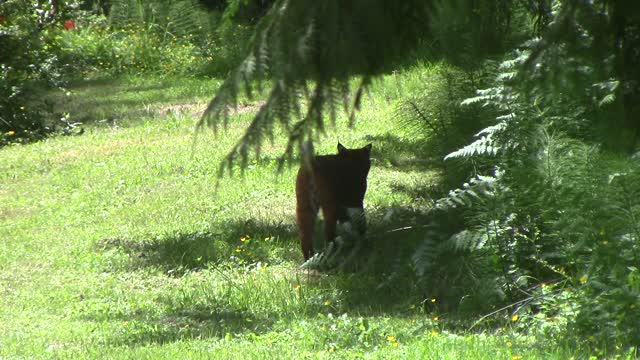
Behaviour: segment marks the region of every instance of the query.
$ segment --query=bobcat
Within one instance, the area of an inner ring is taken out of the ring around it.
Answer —
[[[360,213],[362,217],[358,229],[362,235],[365,229],[363,202],[367,187],[367,178],[370,168],[370,160],[371,144],[359,149],[348,149],[338,142],[337,148],[338,154],[313,157],[309,166],[302,166],[298,173],[296,183],[296,195],[297,201],[296,216],[303,256],[307,260],[314,254],[312,237],[316,218],[319,208],[322,208],[325,225],[325,232],[328,243],[335,240],[337,222],[349,221],[352,209]]]

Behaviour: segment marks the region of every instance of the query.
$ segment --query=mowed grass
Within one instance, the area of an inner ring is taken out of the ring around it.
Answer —
[[[217,85],[215,80],[126,80],[75,85],[71,98],[58,102],[86,125],[82,136],[52,138],[35,144],[0,148],[0,358],[170,358],[288,358],[383,358],[446,359],[567,358],[571,350],[552,344],[539,344],[506,328],[497,335],[450,331],[422,307],[420,294],[406,282],[380,288],[380,278],[363,272],[322,274],[299,269],[302,259],[295,230],[293,185],[297,168],[295,164],[278,174],[275,158],[285,150],[283,140],[264,146],[262,160],[252,162],[242,175],[217,177],[218,165],[246,127],[257,107],[247,100],[230,120],[228,129],[216,137],[206,131],[194,140],[194,122]],[[397,75],[377,83],[359,115],[356,129],[347,129],[343,118],[316,146],[317,153],[333,153],[338,140],[350,148],[374,142],[373,161],[366,204],[376,244],[392,250],[403,237],[385,237],[385,231],[409,225],[394,216],[409,208],[418,213],[430,205],[428,190],[439,176],[421,156],[412,133],[390,120],[394,102],[399,99]],[[423,82],[436,69],[424,67],[407,75],[405,89]]]

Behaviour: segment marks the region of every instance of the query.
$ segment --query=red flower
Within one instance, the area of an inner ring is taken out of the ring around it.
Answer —
[[[74,20],[65,20],[63,26],[65,30],[71,30],[75,29],[75,24]]]

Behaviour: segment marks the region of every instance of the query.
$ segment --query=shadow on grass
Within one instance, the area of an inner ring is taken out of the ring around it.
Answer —
[[[150,267],[157,268],[173,276],[180,276],[186,273],[210,268],[225,262],[230,262],[240,265],[244,265],[259,262],[276,263],[284,261],[297,261],[300,255],[288,245],[293,239],[297,239],[297,233],[293,224],[277,223],[265,223],[250,219],[245,221],[239,221],[221,224],[214,227],[219,231],[171,234],[142,239],[106,238],[98,241],[95,245],[97,251],[104,252],[114,251],[126,254],[128,258],[125,265],[129,270]]]
[[[374,146],[374,159],[378,162],[377,166],[392,166],[404,170],[424,170],[438,168],[442,163],[442,159],[430,149],[429,142],[425,139],[413,139],[405,138],[392,134],[385,134],[370,137]]]
[[[374,144],[374,158],[378,167],[393,168],[400,171],[434,171],[441,175],[440,185],[457,186],[465,181],[469,176],[469,167],[465,162],[455,159],[444,160],[445,156],[450,152],[457,149],[462,145],[443,144],[443,139],[431,137],[432,138],[418,137],[414,138],[402,137],[392,134],[386,134],[370,137]],[[445,189],[439,189],[440,196]]]
[[[340,231],[342,243],[341,248],[330,255],[334,257],[327,269],[321,262],[319,267],[312,263],[310,268],[317,269],[331,276],[331,281],[341,295],[341,307],[334,310],[338,313],[344,312],[357,313],[365,316],[374,315],[389,315],[400,316],[408,314],[408,304],[415,304],[420,302],[424,295],[419,288],[411,258],[416,248],[424,238],[425,226],[430,220],[428,212],[423,209],[410,209],[398,207],[377,208],[367,214],[368,224],[367,235],[363,238],[355,234],[350,235]]]
[[[257,319],[255,315],[241,310],[224,310],[215,308],[211,303],[207,305],[189,309],[183,308],[173,309],[160,316],[153,314],[138,313],[132,316],[113,316],[108,318],[109,321],[118,321],[125,329],[121,331],[112,331],[105,337],[97,341],[105,341],[111,346],[115,345],[142,346],[148,344],[161,344],[194,339],[221,338],[228,334],[240,334],[248,332],[255,334],[260,334],[269,330],[276,319],[275,315]],[[95,321],[99,319],[89,319]]]
[[[213,80],[190,81],[166,79],[141,79],[132,80],[104,79],[77,81],[72,83],[69,88],[72,92],[70,97],[57,92],[47,94],[43,98],[44,102],[53,114],[60,114],[69,113],[73,121],[77,121],[86,125],[91,124],[99,124],[125,126],[136,123],[140,118],[158,116],[162,115],[159,107],[169,104],[194,104],[194,96],[213,96],[217,81]],[[204,109],[205,105],[203,100],[202,109],[193,109],[193,112]]]
[[[407,316],[411,314],[410,305],[420,304],[425,295],[416,278],[410,257],[424,237],[424,226],[430,219],[427,209],[396,207],[377,207],[368,212],[369,231],[364,251],[358,255],[354,265],[322,272],[320,276],[308,275],[300,270],[292,269],[302,280],[306,278],[317,297],[300,306],[305,310],[299,315],[312,317],[324,311],[372,316],[382,315]],[[127,271],[147,268],[161,271],[171,277],[179,277],[187,274],[223,266],[250,266],[257,263],[303,263],[294,222],[263,222],[252,219],[240,219],[229,223],[213,224],[210,231],[163,234],[146,238],[109,238],[98,241],[94,246],[107,260],[112,253],[125,259],[122,263],[106,261],[107,271]],[[110,320],[136,321],[141,329],[114,335],[113,342],[128,344],[159,343],[198,338],[220,337],[228,333],[243,333],[247,331],[258,334],[270,330],[281,314],[268,312],[256,314],[238,307],[230,307],[228,302],[213,297],[184,303],[179,299],[165,298],[155,299],[165,310],[161,313],[134,313],[133,317],[108,314]],[[417,144],[390,135],[380,139],[379,159],[388,159],[398,154],[412,159],[418,156]],[[432,188],[398,188],[393,190],[410,193],[412,197],[427,197]],[[425,168],[428,162],[418,161],[412,162],[406,161],[399,165],[408,170]],[[330,305],[324,305],[326,293],[335,294],[336,301]],[[322,238],[322,220],[316,226],[316,238]]]
[[[353,314],[360,316],[412,316],[425,298],[425,293],[416,277],[411,260],[413,253],[425,236],[424,226],[431,218],[427,211],[399,207],[375,209],[369,213],[370,225],[365,247],[352,264],[339,268],[319,271],[291,269],[291,283],[301,281],[303,288],[312,289],[302,303],[291,305],[299,308],[299,316],[307,317],[312,321],[318,313]],[[302,260],[293,224],[265,223],[248,220],[224,224],[223,231],[170,235],[144,240],[105,239],[95,245],[106,253],[115,251],[128,257],[127,268],[110,270],[134,270],[142,268],[160,269],[170,277],[196,273],[202,270],[230,266],[244,266],[248,269],[257,262],[277,263],[282,262],[302,264]],[[154,306],[149,310],[138,306],[105,312],[88,309],[86,317],[93,321],[113,321],[130,324],[126,331],[110,331],[107,342],[135,346],[151,343],[163,343],[191,339],[218,338],[226,335],[247,333],[260,334],[273,330],[274,324],[293,309],[280,311],[277,307],[268,306],[262,312],[228,300],[229,290],[196,290],[196,294],[189,294],[188,290],[166,293],[153,299]],[[234,280],[229,278],[229,289],[234,293]],[[334,300],[331,304],[325,303],[327,297]],[[316,235],[322,234],[319,223]]]

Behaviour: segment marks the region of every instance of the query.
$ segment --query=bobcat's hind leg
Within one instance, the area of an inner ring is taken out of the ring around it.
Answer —
[[[297,202],[296,209],[296,218],[300,239],[300,243],[305,261],[313,256],[313,234],[318,210],[318,205],[315,196],[310,174],[302,169],[300,169],[296,182],[296,198]]]
[[[305,261],[312,257],[314,252],[313,247],[313,235],[315,223],[315,219],[317,215],[317,210],[313,212],[313,209],[309,208],[297,208],[297,222],[299,233],[300,238],[300,242],[303,254]]]

